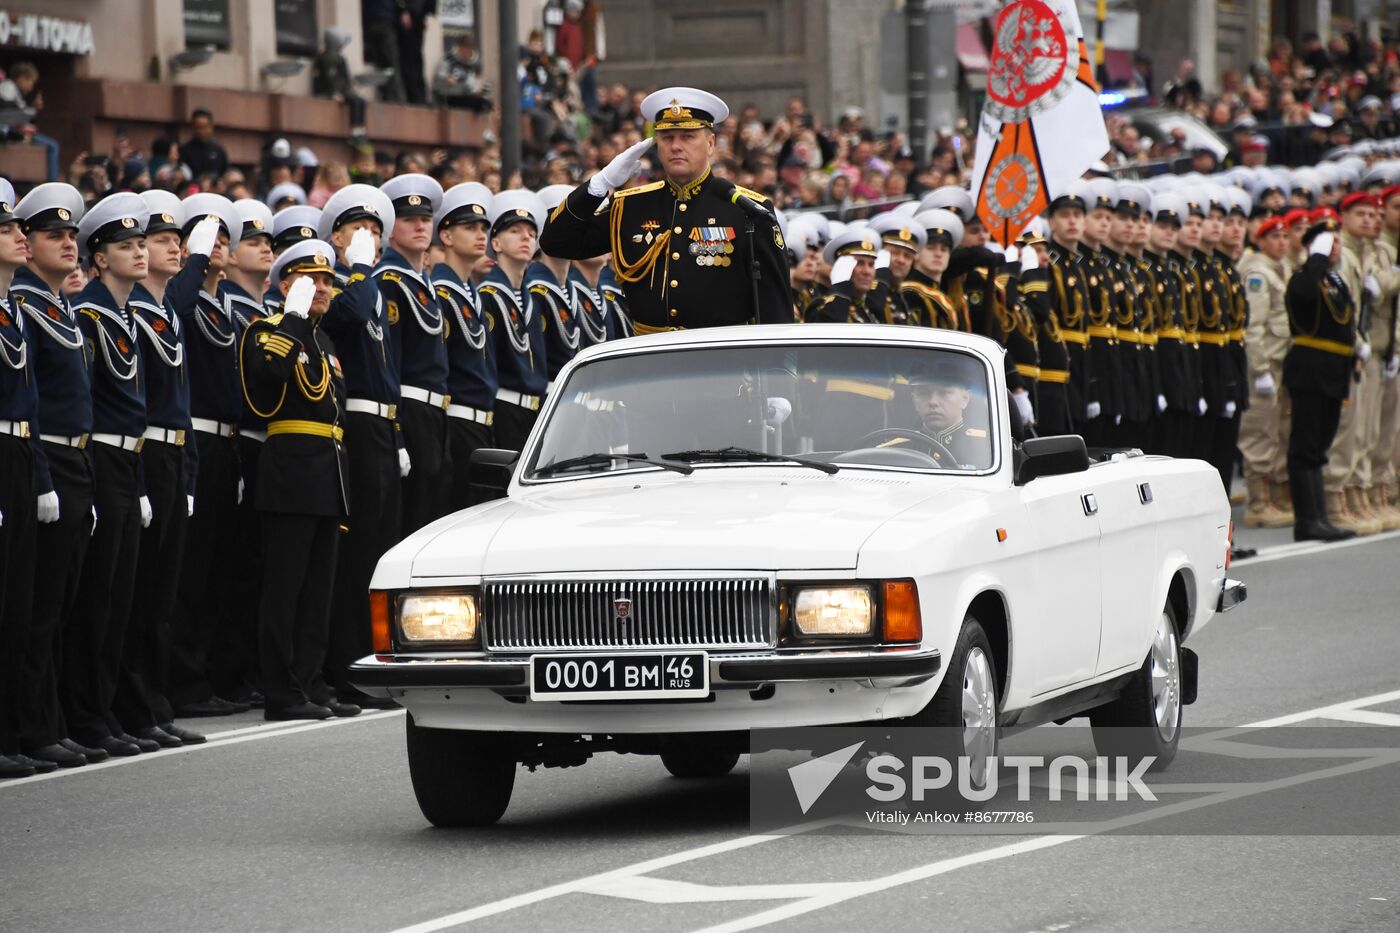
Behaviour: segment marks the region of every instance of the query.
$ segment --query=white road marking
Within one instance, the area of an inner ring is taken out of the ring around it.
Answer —
[[[1263,549],[1254,557],[1237,559],[1231,562],[1231,570],[1243,566],[1251,566],[1277,560],[1308,555],[1321,552],[1353,547],[1392,540],[1400,538],[1400,531],[1391,531],[1372,535],[1358,537],[1340,542],[1302,542],[1279,545]]]
[[[608,879],[583,886],[580,893],[617,897],[657,904],[696,903],[753,900],[786,900],[805,899],[861,884],[857,882],[837,883],[824,882],[739,885],[707,885],[678,880],[639,876]]]
[[[1338,710],[1328,714],[1324,718],[1331,720],[1345,721],[1370,725],[1393,727],[1400,727],[1400,714],[1380,711],[1362,709]]]
[[[1336,703],[1252,723],[1240,728],[1270,728],[1291,725],[1313,719],[1326,718],[1333,713],[1349,711],[1364,707],[1400,700],[1400,690],[1388,692]]]
[[[265,726],[251,726],[210,735],[207,743],[200,745],[189,745],[126,758],[112,758],[107,761],[6,782],[0,785],[0,792],[21,789],[41,782],[99,772],[122,766],[163,761],[178,755],[206,751],[242,743],[296,734],[358,722],[378,720],[403,715],[404,709],[367,711],[356,717],[307,722],[269,723]]]

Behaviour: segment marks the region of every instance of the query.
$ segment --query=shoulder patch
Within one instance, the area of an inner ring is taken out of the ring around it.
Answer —
[[[987,431],[979,428],[967,428],[964,433],[967,437],[974,438],[983,438],[987,437]]]
[[[396,283],[401,281],[401,275],[392,271],[384,271],[381,275],[382,279],[387,282]]]
[[[637,194],[659,189],[665,185],[665,181],[661,180],[647,184],[614,192],[611,197],[615,200],[631,195]]]
[[[1266,281],[1262,273],[1251,273],[1246,280],[1246,287],[1250,293],[1256,293],[1261,292],[1265,289]]]
[[[387,302],[387,318],[390,325],[396,325],[400,318],[399,309],[397,303],[391,300]]]
[[[764,195],[751,189],[741,186],[735,185],[737,191],[759,203],[767,203],[769,199]]]
[[[478,287],[478,293],[495,296],[498,292],[497,287],[489,284],[485,284]]]

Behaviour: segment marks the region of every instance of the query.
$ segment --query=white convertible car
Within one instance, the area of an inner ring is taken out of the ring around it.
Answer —
[[[407,747],[413,786],[423,812],[434,825],[482,825],[497,821],[508,804],[518,766],[575,766],[600,751],[657,754],[677,777],[715,776],[733,768],[752,728],[879,722],[959,726],[960,753],[981,760],[995,752],[999,730],[1088,715],[1103,754],[1155,755],[1165,765],[1176,749],[1183,706],[1196,698],[1196,658],[1181,645],[1214,615],[1245,598],[1243,586],[1226,578],[1231,533],[1227,500],[1215,469],[1201,462],[1086,449],[1079,436],[1015,440],[1000,348],[984,338],[931,329],[844,324],[726,328],[661,334],[586,349],[561,373],[523,452],[479,451],[470,468],[483,502],[416,532],[383,557],[372,581],[375,654],[352,665],[351,681],[408,708]]]

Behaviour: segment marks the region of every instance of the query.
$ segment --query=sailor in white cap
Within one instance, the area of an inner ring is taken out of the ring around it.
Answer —
[[[220,291],[240,329],[244,329],[255,319],[266,314],[260,297],[273,262],[272,239],[273,214],[267,205],[254,199],[241,199],[232,205],[239,219],[241,228],[237,246],[231,250]]]
[[[505,449],[521,450],[538,414],[548,383],[548,367],[541,314],[530,291],[524,287],[526,271],[536,251],[539,231],[544,223],[545,211],[536,193],[516,188],[494,196],[488,217],[490,221],[489,253],[497,262],[478,289],[482,309],[495,342],[498,380],[494,422],[496,444]]]
[[[284,296],[282,313],[253,322],[242,336],[239,372],[251,409],[267,423],[267,438],[260,457],[257,481],[247,494],[260,513],[260,560],[265,572],[256,622],[266,720],[319,720],[359,714],[359,706],[340,702],[323,675],[341,524],[347,519],[347,461],[343,426],[344,384],[331,343],[321,327],[331,304],[334,285],[333,247],[322,240],[299,241],[281,254],[272,268],[272,280]]]
[[[307,205],[293,205],[274,212],[272,222],[272,248],[274,256],[278,256],[293,244],[304,240],[316,238],[321,209]],[[269,284],[263,295],[263,305],[269,314],[281,311],[281,292]]]
[[[714,127],[728,117],[728,107],[715,95],[689,87],[670,87],[649,95],[642,103],[642,116],[652,121],[663,180],[620,191],[636,171],[652,140],[631,146],[574,192],[551,215],[540,244],[549,255],[584,260],[611,251],[614,271],[625,293],[637,333],[742,323],[791,323],[792,305],[783,233],[764,196],[712,175],[710,168],[715,146]],[[756,263],[760,275],[756,283],[751,273]]]
[[[801,215],[793,218],[789,225],[789,233],[786,241],[791,265],[790,282],[794,298],[794,314],[797,321],[804,321],[807,310],[825,297],[827,287],[820,282],[818,275],[822,263],[820,236],[817,224],[812,219],[814,215]]]
[[[960,244],[964,231],[963,223],[953,211],[936,207],[916,214],[912,221],[924,232],[923,244],[914,259],[914,265],[901,287],[906,304],[914,318],[923,326],[951,329],[965,329],[965,307],[947,294],[942,288],[942,278],[947,268],[952,251]]]
[[[114,706],[123,672],[122,655],[135,580],[130,561],[137,552],[142,527],[151,524],[152,510],[144,485],[139,456],[147,423],[145,381],[135,325],[126,305],[132,290],[148,272],[144,232],[150,210],[138,194],[122,192],[100,200],[80,221],[78,245],[94,267],[94,277],[73,302],[79,328],[93,355],[90,370],[93,400],[92,455],[97,522],[88,548],[74,606],[75,624],[65,634],[65,665],[75,669],[64,694],[65,717],[74,739],[85,746],[102,747],[111,754],[128,753],[132,744],[145,751],[183,744],[153,725],[146,731],[136,720],[119,721]],[[129,738],[129,730],[144,732],[139,738]]]
[[[443,247],[445,259],[431,270],[431,281],[447,322],[448,378],[448,447],[454,464],[449,505],[455,511],[472,505],[468,469],[472,454],[478,449],[492,447],[494,413],[497,378],[494,343],[480,308],[473,275],[486,253],[492,192],[480,182],[465,182],[448,189],[434,215],[437,236]]]
[[[450,487],[453,468],[447,445],[448,367],[447,331],[443,312],[423,270],[433,237],[433,216],[444,195],[440,184],[429,175],[408,172],[391,178],[379,188],[392,202],[396,219],[375,275],[386,308],[401,378],[399,417],[405,449],[413,469],[404,478],[402,535],[406,536],[450,511]]]
[[[1102,410],[1099,387],[1088,352],[1090,338],[1087,329],[1092,300],[1089,291],[1089,270],[1080,257],[1078,248],[1084,234],[1085,216],[1095,196],[1085,181],[1072,184],[1052,198],[1048,207],[1051,302],[1062,339],[1066,341],[1070,379],[1068,392],[1071,418],[1076,433],[1083,433],[1089,421],[1099,418]]]
[[[833,268],[831,293],[818,305],[809,310],[805,320],[812,323],[884,323],[883,307],[868,306],[870,293],[876,282],[875,264],[881,248],[879,232],[863,224],[850,226],[826,245],[823,252],[824,258]]]
[[[265,203],[274,213],[290,206],[307,205],[307,196],[305,190],[299,185],[294,182],[284,182],[271,187],[265,199]]]
[[[573,307],[568,289],[570,260],[550,255],[542,249],[526,271],[525,286],[531,293],[535,310],[541,317],[541,324],[544,334],[550,384],[565,364],[570,361],[580,348],[582,339],[581,324]],[[537,193],[547,216],[567,198],[574,188],[570,185],[556,184],[540,189]]]
[[[411,459],[405,448],[398,418],[401,384],[397,360],[390,338],[388,310],[372,273],[382,245],[387,246],[395,224],[394,203],[377,187],[356,182],[337,191],[322,208],[318,237],[336,248],[336,293],[321,325],[333,341],[346,384],[347,396],[343,421],[349,465],[347,486],[349,507],[348,531],[339,548],[337,579],[325,673],[339,700],[348,704],[383,706],[384,702],[364,695],[348,682],[348,666],[371,651],[369,607],[364,597],[379,557],[402,538],[402,478],[410,473]]]
[[[888,256],[888,266],[877,269],[877,278],[887,284],[887,293],[885,319],[888,324],[920,324],[917,304],[912,308],[907,304],[902,288],[913,268],[914,261],[925,246],[927,235],[922,225],[915,221],[913,215],[887,212],[873,219],[869,226],[881,234],[883,247]]]
[[[1118,345],[1117,323],[1124,318],[1124,286],[1110,258],[1101,251],[1108,238],[1119,198],[1116,184],[1111,178],[1096,177],[1079,183],[1079,190],[1086,203],[1082,235],[1076,249],[1088,288],[1085,319],[1088,338],[1088,361],[1094,375],[1095,397],[1100,407],[1098,416],[1086,419],[1086,443],[1095,446],[1119,446],[1115,433],[1122,422],[1124,410],[1123,383]]]

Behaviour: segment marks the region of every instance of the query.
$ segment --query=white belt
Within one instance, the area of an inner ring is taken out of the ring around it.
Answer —
[[[238,432],[240,437],[261,443],[267,441],[268,433],[264,430],[257,430],[240,428]]]
[[[22,438],[28,438],[31,432],[29,423],[25,421],[16,421],[0,420],[0,434],[7,434],[16,436]]]
[[[65,436],[41,434],[40,438],[42,441],[58,445],[72,447],[82,449],[86,447],[90,436],[86,434],[71,437]]]
[[[345,406],[347,412],[366,413],[375,415],[392,421],[397,416],[397,406],[393,404],[380,403],[372,400],[351,398],[347,400]]]
[[[192,426],[194,430],[210,434],[232,438],[236,436],[237,430],[236,424],[201,418],[192,418]]]
[[[447,409],[450,403],[450,396],[416,387],[404,385],[401,389],[402,398],[415,400],[437,408]]]
[[[156,427],[148,427],[143,435],[144,439],[169,444],[175,446],[183,446],[186,442],[185,431],[181,429],[171,429]]]
[[[487,426],[492,426],[494,419],[494,414],[490,411],[486,411],[463,405],[448,405],[447,410],[447,416],[471,421]]]
[[[541,396],[526,395],[512,390],[498,389],[495,397],[501,401],[534,411],[538,411],[541,405]]]
[[[144,441],[144,437],[102,433],[92,433],[91,441],[119,448],[127,451],[140,452]]]

